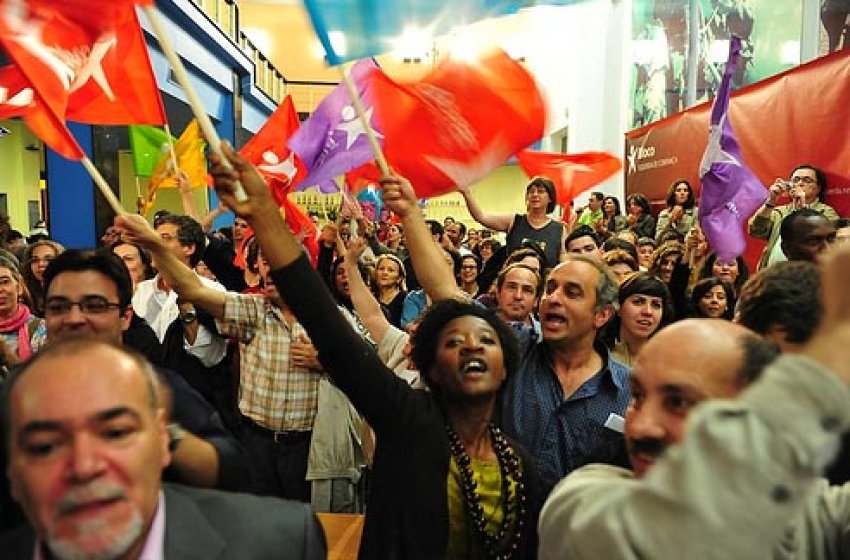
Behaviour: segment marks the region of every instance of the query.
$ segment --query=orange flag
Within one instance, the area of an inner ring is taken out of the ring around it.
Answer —
[[[541,175],[550,179],[555,183],[557,203],[566,209],[574,197],[607,179],[622,168],[622,162],[614,156],[604,152],[587,152],[575,154],[536,152],[522,150],[517,155],[520,165],[525,173],[530,177]]]
[[[378,127],[384,135],[384,149],[388,162],[396,171],[410,179],[418,197],[431,197],[451,191],[458,185],[469,185],[481,179],[518,151],[542,137],[545,121],[545,106],[534,79],[524,67],[500,50],[473,63],[447,58],[421,81],[414,83],[397,83],[381,72],[374,72],[372,90]]]
[[[200,127],[195,118],[189,124],[175,143],[174,148],[177,158],[179,169],[188,175],[190,187],[204,187],[208,184],[207,163],[205,152],[206,143],[201,134]],[[163,152],[158,162],[151,173],[149,181],[149,189],[170,188],[177,188],[176,170],[174,169],[170,150]]]

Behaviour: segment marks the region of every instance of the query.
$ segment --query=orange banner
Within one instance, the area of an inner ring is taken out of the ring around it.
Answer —
[[[734,93],[730,102],[729,112],[745,163],[768,186],[778,177],[788,178],[793,168],[801,164],[811,164],[822,168],[829,178],[826,200],[842,217],[850,214],[850,143],[846,142],[850,96],[850,51],[842,50],[741,89]],[[624,159],[627,194],[642,193],[648,197],[656,210],[663,208],[667,190],[675,179],[684,178],[699,190],[699,164],[707,143],[711,103],[704,103],[688,110],[626,133]],[[764,243],[749,236],[745,258],[751,266],[756,262]]]

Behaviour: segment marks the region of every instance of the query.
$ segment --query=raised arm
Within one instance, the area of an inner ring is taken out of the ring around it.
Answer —
[[[464,293],[457,285],[452,272],[446,263],[441,249],[433,239],[429,228],[422,216],[412,187],[408,180],[398,176],[381,178],[384,204],[402,219],[405,230],[406,244],[417,278],[425,292],[435,301],[446,299],[464,297]]]
[[[225,141],[222,150],[233,166],[232,170],[221,165],[219,154],[211,153],[210,158],[217,191],[226,204],[251,224],[264,255],[272,269],[271,276],[281,296],[306,330],[319,353],[319,359],[336,384],[377,431],[389,432],[405,429],[406,419],[414,415],[418,404],[424,402],[419,394],[391,372],[381,361],[373,349],[351,326],[339,311],[332,297],[303,253],[277,210],[267,187],[255,169],[235,152]],[[234,195],[235,180],[240,181],[248,198],[244,201],[237,201]]]
[[[351,300],[357,314],[376,344],[380,344],[390,326],[389,322],[383,312],[380,305],[363,279],[358,266],[358,262],[366,247],[365,239],[358,237],[350,241],[348,250],[345,255],[344,264],[347,274]]]
[[[498,231],[507,232],[513,224],[514,218],[514,214],[496,213],[486,213],[472,196],[469,186],[457,187],[457,189],[464,199],[468,210],[471,216],[479,223],[491,229]]]
[[[178,171],[176,178],[178,189],[180,193],[181,200],[185,214],[199,222],[200,218],[195,208],[192,196],[192,191],[188,175],[183,171]]]
[[[212,209],[203,216],[199,221],[204,232],[208,232],[212,230],[214,220],[227,212],[227,208],[221,203],[213,209]]]
[[[123,214],[115,218],[115,224],[122,229],[122,234],[130,241],[138,243],[149,250],[160,273],[164,275],[170,287],[183,299],[203,308],[217,319],[223,318],[226,292],[217,291],[204,286],[193,271],[177,259],[170,249],[142,216],[131,214]]]

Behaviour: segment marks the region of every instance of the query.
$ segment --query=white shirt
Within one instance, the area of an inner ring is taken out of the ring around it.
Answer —
[[[173,290],[165,291],[159,288],[159,274],[152,279],[143,281],[138,284],[132,299],[132,305],[135,313],[147,321],[162,343],[168,328],[180,314],[177,303],[178,294]],[[211,332],[205,327],[199,324],[197,333],[194,343],[190,344],[184,339],[184,349],[190,354],[198,358],[205,367],[210,367],[216,365],[224,358],[227,348],[225,339]],[[223,292],[227,291],[221,284],[198,276],[203,285],[208,288]]]

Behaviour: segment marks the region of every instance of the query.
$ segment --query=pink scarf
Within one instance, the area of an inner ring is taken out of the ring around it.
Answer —
[[[32,354],[28,325],[29,321],[32,316],[29,308],[25,305],[19,304],[14,314],[10,317],[4,319],[0,318],[0,333],[10,333],[17,330],[18,342],[18,356],[23,360],[28,359]]]

